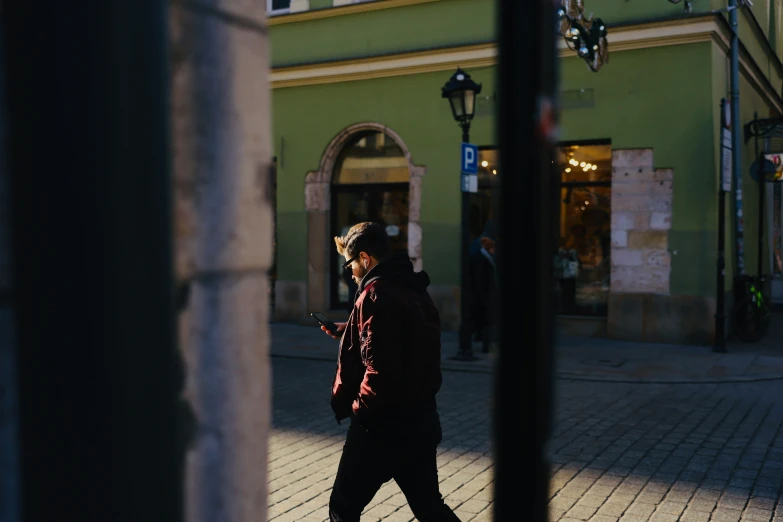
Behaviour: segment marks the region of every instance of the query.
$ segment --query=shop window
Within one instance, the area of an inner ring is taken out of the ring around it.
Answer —
[[[611,272],[611,158],[612,154],[610,143],[593,143],[563,144],[558,148],[555,161],[556,173],[560,180],[559,223],[558,252],[555,257],[555,271],[557,286],[558,314],[606,316],[607,311]]]
[[[347,145],[337,162],[333,176],[331,217],[332,221],[332,236],[344,236],[355,223],[370,221],[385,224],[394,252],[408,252],[409,183],[410,179],[409,163],[398,144],[384,133],[374,132],[361,135]],[[356,287],[349,274],[341,268],[345,260],[332,249],[331,278],[331,305],[334,309],[351,308]]]
[[[470,230],[471,238],[477,238],[484,233],[488,223],[495,219],[495,189],[498,181],[499,157],[498,148],[479,148],[478,191],[471,201]]]

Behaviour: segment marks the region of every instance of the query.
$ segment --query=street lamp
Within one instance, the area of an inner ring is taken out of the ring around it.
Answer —
[[[469,143],[469,133],[470,125],[475,113],[476,97],[482,90],[482,85],[474,82],[469,74],[466,73],[459,67],[449,80],[442,88],[442,97],[448,99],[450,104],[453,116],[455,120],[461,127],[463,131],[463,142]]]
[[[469,217],[471,208],[472,194],[470,187],[462,186],[461,212],[461,271],[460,284],[461,288],[460,309],[459,350],[454,359],[468,361],[475,360],[472,350],[473,323],[470,310],[471,296],[469,295],[470,287],[469,253],[470,241]],[[465,144],[470,142],[469,134],[471,122],[475,114],[476,96],[481,92],[482,86],[476,83],[459,67],[442,89],[442,97],[449,100],[453,116],[462,129],[462,140]]]

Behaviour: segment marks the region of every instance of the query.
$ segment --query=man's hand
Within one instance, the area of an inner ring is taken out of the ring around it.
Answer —
[[[345,329],[347,325],[347,322],[339,322],[334,324],[337,326],[337,334],[342,334],[342,333]],[[328,335],[337,340],[338,340],[342,337],[340,335],[336,335],[326,329],[326,327],[322,326],[321,325],[321,330],[325,332]]]

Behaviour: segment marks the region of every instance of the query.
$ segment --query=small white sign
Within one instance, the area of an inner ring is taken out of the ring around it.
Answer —
[[[731,145],[732,137],[732,132],[724,127],[722,130],[721,149],[722,185],[722,191],[731,192],[732,188],[732,162],[733,162]]]
[[[462,179],[461,189],[463,193],[464,192],[477,193],[478,189],[478,175],[462,175],[461,179]]]

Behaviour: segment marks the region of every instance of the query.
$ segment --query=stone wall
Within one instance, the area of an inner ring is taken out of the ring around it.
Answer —
[[[669,247],[669,233],[671,229],[674,173],[671,169],[654,169],[653,151],[649,149],[617,150],[613,152],[612,205],[612,278],[607,325],[608,337],[633,341],[696,344],[712,344],[714,336],[715,299],[709,296],[671,295],[670,280],[672,257],[678,253]]]
[[[611,256],[612,262],[611,289],[613,293],[635,292],[669,294],[669,285],[671,265],[671,254],[668,249],[668,232],[671,228],[673,192],[673,171],[669,169],[654,169],[652,149],[635,150],[617,150],[613,152],[612,201],[612,245]]]

